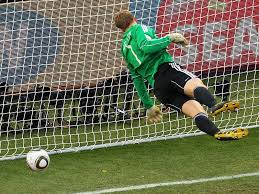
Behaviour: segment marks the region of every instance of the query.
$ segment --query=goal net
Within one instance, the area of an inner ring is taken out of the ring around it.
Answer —
[[[131,77],[120,54],[120,48],[122,33],[117,30],[113,23],[114,14],[123,9],[129,9],[135,16],[139,23],[156,29],[157,35],[161,37],[173,31],[183,33],[191,43],[188,49],[172,45],[167,49],[174,57],[175,61],[204,80],[208,87],[217,97],[218,102],[229,99],[239,101],[242,107],[235,113],[223,113],[213,119],[220,129],[228,129],[240,127],[246,127],[251,128],[259,125],[259,71],[259,5],[257,0],[146,0],[140,1],[126,0],[56,0],[8,2],[0,4],[0,117],[0,160],[14,159],[24,157],[29,150],[39,147],[46,150],[50,153],[57,153],[93,149],[98,148],[198,135],[202,134],[193,124],[192,120],[174,111],[162,106],[163,112],[163,119],[161,123],[151,125],[146,122],[144,109],[133,86]],[[150,95],[154,98],[152,88],[147,84]]]

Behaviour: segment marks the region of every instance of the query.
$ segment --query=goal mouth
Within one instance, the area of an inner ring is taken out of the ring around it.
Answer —
[[[168,48],[168,52],[173,56],[174,61],[201,78],[212,93],[216,95],[218,101],[233,100],[239,101],[241,106],[238,112],[232,113],[221,113],[215,120],[215,124],[221,129],[230,129],[240,127],[258,127],[259,95],[258,85],[259,49],[259,5],[254,1],[205,1],[162,0],[117,2],[102,0],[98,1],[72,0],[52,1],[21,1],[17,3],[9,1],[0,5],[0,20],[2,24],[0,32],[0,60],[1,64],[0,73],[0,160],[21,158],[33,148],[40,147],[53,154],[67,152],[100,148],[183,137],[199,135],[203,134],[194,126],[192,120],[162,105],[163,115],[162,123],[150,124],[146,123],[146,112],[134,86],[134,81],[122,58],[121,51],[121,39],[123,34],[114,27],[114,14],[121,10],[129,10],[134,16],[139,24],[145,25],[155,29],[159,38],[171,32],[182,33],[191,44],[187,47],[181,47],[172,43]],[[154,96],[152,88],[146,81],[145,83],[149,94],[156,104],[160,104]]]

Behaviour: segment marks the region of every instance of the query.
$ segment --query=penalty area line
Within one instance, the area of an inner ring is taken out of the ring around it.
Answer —
[[[95,194],[110,193],[127,191],[138,190],[151,188],[167,186],[182,185],[186,185],[200,183],[210,182],[215,181],[228,180],[242,178],[246,177],[259,176],[259,172],[256,172],[252,173],[247,173],[234,175],[228,176],[221,176],[208,178],[204,178],[191,180],[186,180],[170,182],[159,183],[147,184],[131,186],[124,187],[118,188],[113,188],[101,190],[85,192],[75,193],[78,194]]]

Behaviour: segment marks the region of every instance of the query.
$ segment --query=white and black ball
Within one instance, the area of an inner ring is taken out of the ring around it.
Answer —
[[[42,149],[39,149],[35,150],[31,150],[27,155],[26,160],[27,164],[31,170],[35,171],[39,171],[44,170],[49,166],[50,160],[48,153],[44,150]]]

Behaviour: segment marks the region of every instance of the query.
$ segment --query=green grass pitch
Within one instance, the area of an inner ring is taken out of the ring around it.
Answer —
[[[238,141],[224,142],[217,141],[206,135],[197,137],[185,138],[132,145],[102,149],[77,153],[73,153],[56,155],[51,155],[51,162],[49,167],[46,171],[40,172],[34,172],[28,169],[24,159],[0,162],[1,169],[0,178],[1,183],[0,193],[67,193],[82,192],[145,184],[195,179],[255,172],[259,172],[259,153],[258,149],[259,129],[251,129],[248,137]],[[123,193],[259,193],[259,176],[231,180],[203,183],[188,185],[184,185],[161,187],[132,191],[128,191]]]

